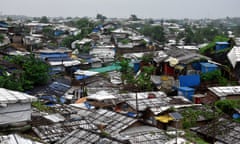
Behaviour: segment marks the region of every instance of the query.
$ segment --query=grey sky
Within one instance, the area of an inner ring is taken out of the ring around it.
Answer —
[[[223,18],[227,16],[232,17],[240,17],[240,0],[0,0],[0,12],[3,14],[11,14],[33,16],[65,16],[63,17],[72,16],[70,17],[79,16],[81,17],[86,16],[95,17],[97,13],[103,14],[108,17],[115,17],[128,18],[131,14],[135,14],[141,18]]]

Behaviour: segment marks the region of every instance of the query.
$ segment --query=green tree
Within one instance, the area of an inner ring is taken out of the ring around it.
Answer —
[[[230,114],[232,114],[233,113],[235,108],[240,108],[240,100],[220,100],[216,102],[215,105],[216,106],[225,113]]]
[[[10,75],[9,75],[6,73],[4,71],[5,75],[4,73],[1,77],[0,75],[1,88],[2,87],[13,90],[23,91],[22,84],[17,81],[17,78],[16,78],[14,73]]]
[[[47,16],[42,16],[39,21],[41,23],[49,23],[49,20]]]
[[[49,67],[45,63],[31,55],[32,56],[28,57],[22,66],[24,71],[25,79],[33,82],[34,85],[39,85],[46,84],[48,82],[49,78],[49,73],[48,75],[49,69]]]
[[[140,19],[135,15],[135,14],[131,14],[129,19],[133,21],[136,21]]]
[[[122,58],[119,63],[119,64],[121,68],[120,67],[120,72],[122,73],[121,77],[122,81],[126,84],[131,84],[135,83],[134,78],[134,73],[133,69],[129,66],[130,60],[123,58]]]
[[[71,26],[81,29],[81,33],[77,34],[79,35],[73,36],[69,36],[67,37],[62,40],[61,45],[67,47],[71,47],[71,43],[76,40],[80,40],[87,36],[90,32],[91,33],[96,24],[91,22],[86,18],[82,18],[80,19],[75,22],[71,22]]]
[[[191,28],[190,27],[186,27],[188,28],[185,28],[185,44],[192,44],[193,42],[194,34]]]
[[[42,31],[44,36],[45,36],[45,38],[49,40],[56,41],[55,39],[53,27],[49,26],[48,27],[44,27]]]
[[[147,91],[152,90],[152,83],[150,79],[151,78],[151,74],[154,72],[155,68],[152,66],[146,66],[142,67],[142,69],[141,73],[137,76],[136,77],[132,67],[129,66],[130,60],[126,59],[122,58],[124,59],[121,59],[119,65],[121,66],[120,71],[122,73],[121,78],[124,83],[125,87],[130,90],[133,91],[135,90],[140,91]]]
[[[236,26],[233,30],[234,34],[239,37],[240,35],[240,26]]]
[[[120,41],[122,44],[127,44],[131,41],[128,39],[124,39]]]
[[[13,20],[11,17],[7,17],[7,21],[10,22]]]
[[[155,69],[155,67],[153,66],[144,66],[143,65],[142,70],[140,74],[136,79],[136,83],[135,83],[139,90],[140,91],[151,91],[153,88],[151,80],[151,76]]]
[[[223,78],[222,74],[220,70],[214,70],[216,71],[206,72],[208,73],[203,73],[201,74],[201,78],[203,81],[212,82],[217,82],[221,85],[223,86],[228,84],[228,80],[224,77]]]
[[[71,48],[71,45],[73,41],[77,40],[78,39],[74,36],[69,36],[67,37],[66,37],[62,40],[61,45],[65,47]]]
[[[163,43],[166,41],[165,36],[164,30],[163,27],[159,26],[157,26],[145,25],[140,31],[143,35],[151,37],[153,40],[156,40]]]
[[[45,84],[47,83],[49,79],[49,74],[48,76],[49,69],[48,65],[41,61],[42,60],[37,59],[32,55],[28,57],[24,56],[21,56],[5,57],[5,61],[6,60],[11,63],[18,65],[22,68],[12,72],[9,74],[3,69],[2,68],[2,73],[3,73],[0,77],[0,86],[8,89],[22,91],[31,89],[36,85],[40,85]]]
[[[221,34],[218,29],[211,25],[209,25],[206,27],[201,28],[194,26],[185,25],[184,27],[185,29],[184,35],[185,39],[185,43],[187,44],[191,44],[193,43],[198,44],[206,42],[213,41],[214,39],[217,35],[221,35]]]
[[[90,28],[92,30],[95,26],[95,24],[87,19],[88,18],[82,18],[73,23],[73,26],[79,28],[79,29],[83,29]]]
[[[215,43],[219,41],[222,42],[230,40],[226,37],[221,35],[216,35],[218,36],[215,36],[212,42],[211,42],[206,46],[200,49],[199,52],[204,55],[206,55],[208,53],[213,53],[214,52],[215,44]]]
[[[107,20],[107,17],[101,14],[97,14],[96,17],[96,19],[98,19],[102,21],[103,23],[106,18]]]
[[[0,34],[0,43],[2,43],[4,39],[4,35]]]
[[[76,45],[77,50],[78,48],[79,53],[89,53],[89,52],[91,48],[91,43],[89,43],[91,42],[87,43],[80,47],[80,45]]]
[[[153,55],[155,55],[151,52],[152,53],[146,53],[142,56],[141,61],[146,64],[148,64],[152,62],[153,60]]]
[[[184,32],[178,32],[176,39],[176,43],[178,44],[178,43],[181,39],[185,37],[185,36]]]

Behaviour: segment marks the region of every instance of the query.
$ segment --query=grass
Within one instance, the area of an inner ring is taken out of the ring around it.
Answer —
[[[202,139],[194,133],[188,130],[184,131],[187,132],[185,134],[185,138],[190,141],[197,144],[209,144],[207,142]]]
[[[39,101],[35,101],[37,102],[34,102],[33,101],[32,106],[36,108],[40,111],[51,113],[53,112],[51,108],[47,106],[43,103]]]

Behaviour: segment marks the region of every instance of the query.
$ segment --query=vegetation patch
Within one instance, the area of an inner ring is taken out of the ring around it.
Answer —
[[[186,129],[196,126],[197,122],[201,117],[205,120],[210,120],[214,118],[214,114],[213,112],[209,110],[196,109],[190,108],[185,109],[183,112],[180,113],[183,115],[183,128]],[[207,107],[206,109],[208,109]]]
[[[201,75],[200,75],[202,80],[207,82],[211,82],[215,81],[219,83],[220,85],[224,86],[228,84],[228,80],[224,77],[223,78],[222,74],[220,70],[213,70],[215,71],[211,71],[206,73],[201,73]]]
[[[233,113],[235,108],[238,108],[239,110],[240,106],[240,100],[220,100],[216,102],[215,105],[221,110],[225,113],[229,114]]]
[[[49,76],[49,66],[39,59],[36,58],[32,55],[28,56],[30,57],[25,56],[21,56],[5,57],[4,60],[5,60],[12,64],[17,65],[21,68],[13,70],[10,72],[4,68],[1,68],[2,74],[0,77],[0,85],[1,87],[13,90],[23,91],[32,89],[35,85],[43,85],[47,83],[50,77]]]

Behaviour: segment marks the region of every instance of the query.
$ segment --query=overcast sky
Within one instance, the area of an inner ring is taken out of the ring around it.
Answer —
[[[83,17],[84,16],[95,17],[97,13],[103,14],[105,16],[109,17],[113,17],[128,18],[131,14],[135,14],[141,18],[224,18],[228,16],[231,17],[240,17],[240,0],[0,0],[0,14],[8,14],[34,16],[61,16],[65,17],[70,16],[72,17],[77,16]]]

